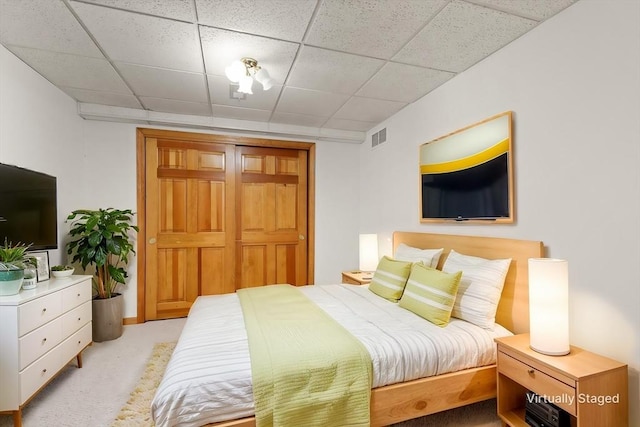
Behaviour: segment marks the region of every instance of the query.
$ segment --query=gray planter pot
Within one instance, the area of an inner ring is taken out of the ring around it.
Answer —
[[[22,285],[24,274],[24,270],[0,270],[0,296],[14,295],[19,293]]]
[[[112,340],[121,336],[123,331],[123,296],[120,294],[116,294],[112,298],[104,299],[92,299],[92,330],[94,342],[100,342]]]

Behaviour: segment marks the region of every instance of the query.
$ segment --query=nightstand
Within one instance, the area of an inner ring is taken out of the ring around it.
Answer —
[[[529,390],[546,397],[553,403],[570,414],[569,418],[572,427],[628,426],[628,370],[627,365],[573,346],[567,356],[550,356],[538,353],[529,348],[529,334],[521,334],[497,339],[497,411],[504,424],[510,426],[528,426],[525,422],[525,394]]]
[[[342,283],[347,284],[360,285],[369,284],[371,281],[373,276],[373,272],[366,272],[360,271],[354,270],[356,271],[346,271],[342,272]]]

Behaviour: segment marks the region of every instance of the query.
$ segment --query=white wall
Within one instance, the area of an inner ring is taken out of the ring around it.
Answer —
[[[548,256],[568,259],[570,267],[570,317],[571,343],[630,364],[631,425],[640,425],[640,399],[638,375],[640,366],[640,146],[640,3],[635,1],[581,0],[532,31],[403,110],[373,130],[386,126],[388,142],[373,151],[366,144],[361,146],[360,198],[360,228],[386,234],[398,230],[501,236],[544,241]],[[418,145],[506,110],[514,111],[514,137],[517,222],[513,225],[419,224]]]
[[[68,224],[64,223],[67,213],[82,203],[86,192],[84,181],[84,167],[83,120],[76,114],[76,103],[23,63],[0,45],[0,162],[15,165],[49,174],[57,177],[58,199],[58,221],[59,249],[49,251],[50,265],[66,262],[66,255],[62,241],[68,230]]]

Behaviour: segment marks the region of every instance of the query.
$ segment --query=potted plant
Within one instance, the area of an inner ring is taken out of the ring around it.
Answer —
[[[138,227],[131,224],[133,214],[131,210],[120,210],[112,208],[93,210],[75,210],[67,217],[67,221],[71,221],[70,233],[71,239],[67,244],[67,253],[72,256],[72,263],[79,263],[86,272],[88,267],[94,269],[93,284],[95,295],[93,301],[93,341],[100,342],[117,338],[122,335],[123,302],[122,295],[117,292],[118,287],[125,284],[127,276],[126,266],[131,254],[135,254],[134,241],[134,232],[138,232]]]
[[[13,295],[19,293],[24,277],[25,269],[31,266],[35,266],[34,259],[28,255],[27,251],[30,245],[19,243],[14,245],[5,238],[4,245],[0,247],[0,295]]]
[[[54,277],[59,278],[68,277],[72,275],[74,271],[74,267],[69,265],[55,265],[51,267],[51,271]]]

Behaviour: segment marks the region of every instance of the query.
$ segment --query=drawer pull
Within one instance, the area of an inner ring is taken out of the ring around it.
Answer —
[[[45,369],[42,370],[42,373],[46,373],[47,371],[46,367]]]
[[[80,341],[79,339],[78,344],[81,344],[81,340]]]
[[[81,318],[79,316],[78,321],[81,321]]]
[[[42,312],[45,313],[46,311],[46,307],[42,309]]]
[[[82,294],[78,293],[77,296],[80,297],[81,295]]]
[[[536,372],[535,371],[534,369],[530,369],[526,372],[528,372],[528,374],[532,375]]]
[[[45,338],[44,337],[42,341],[44,345],[45,342],[46,344],[47,338],[46,337]]]

